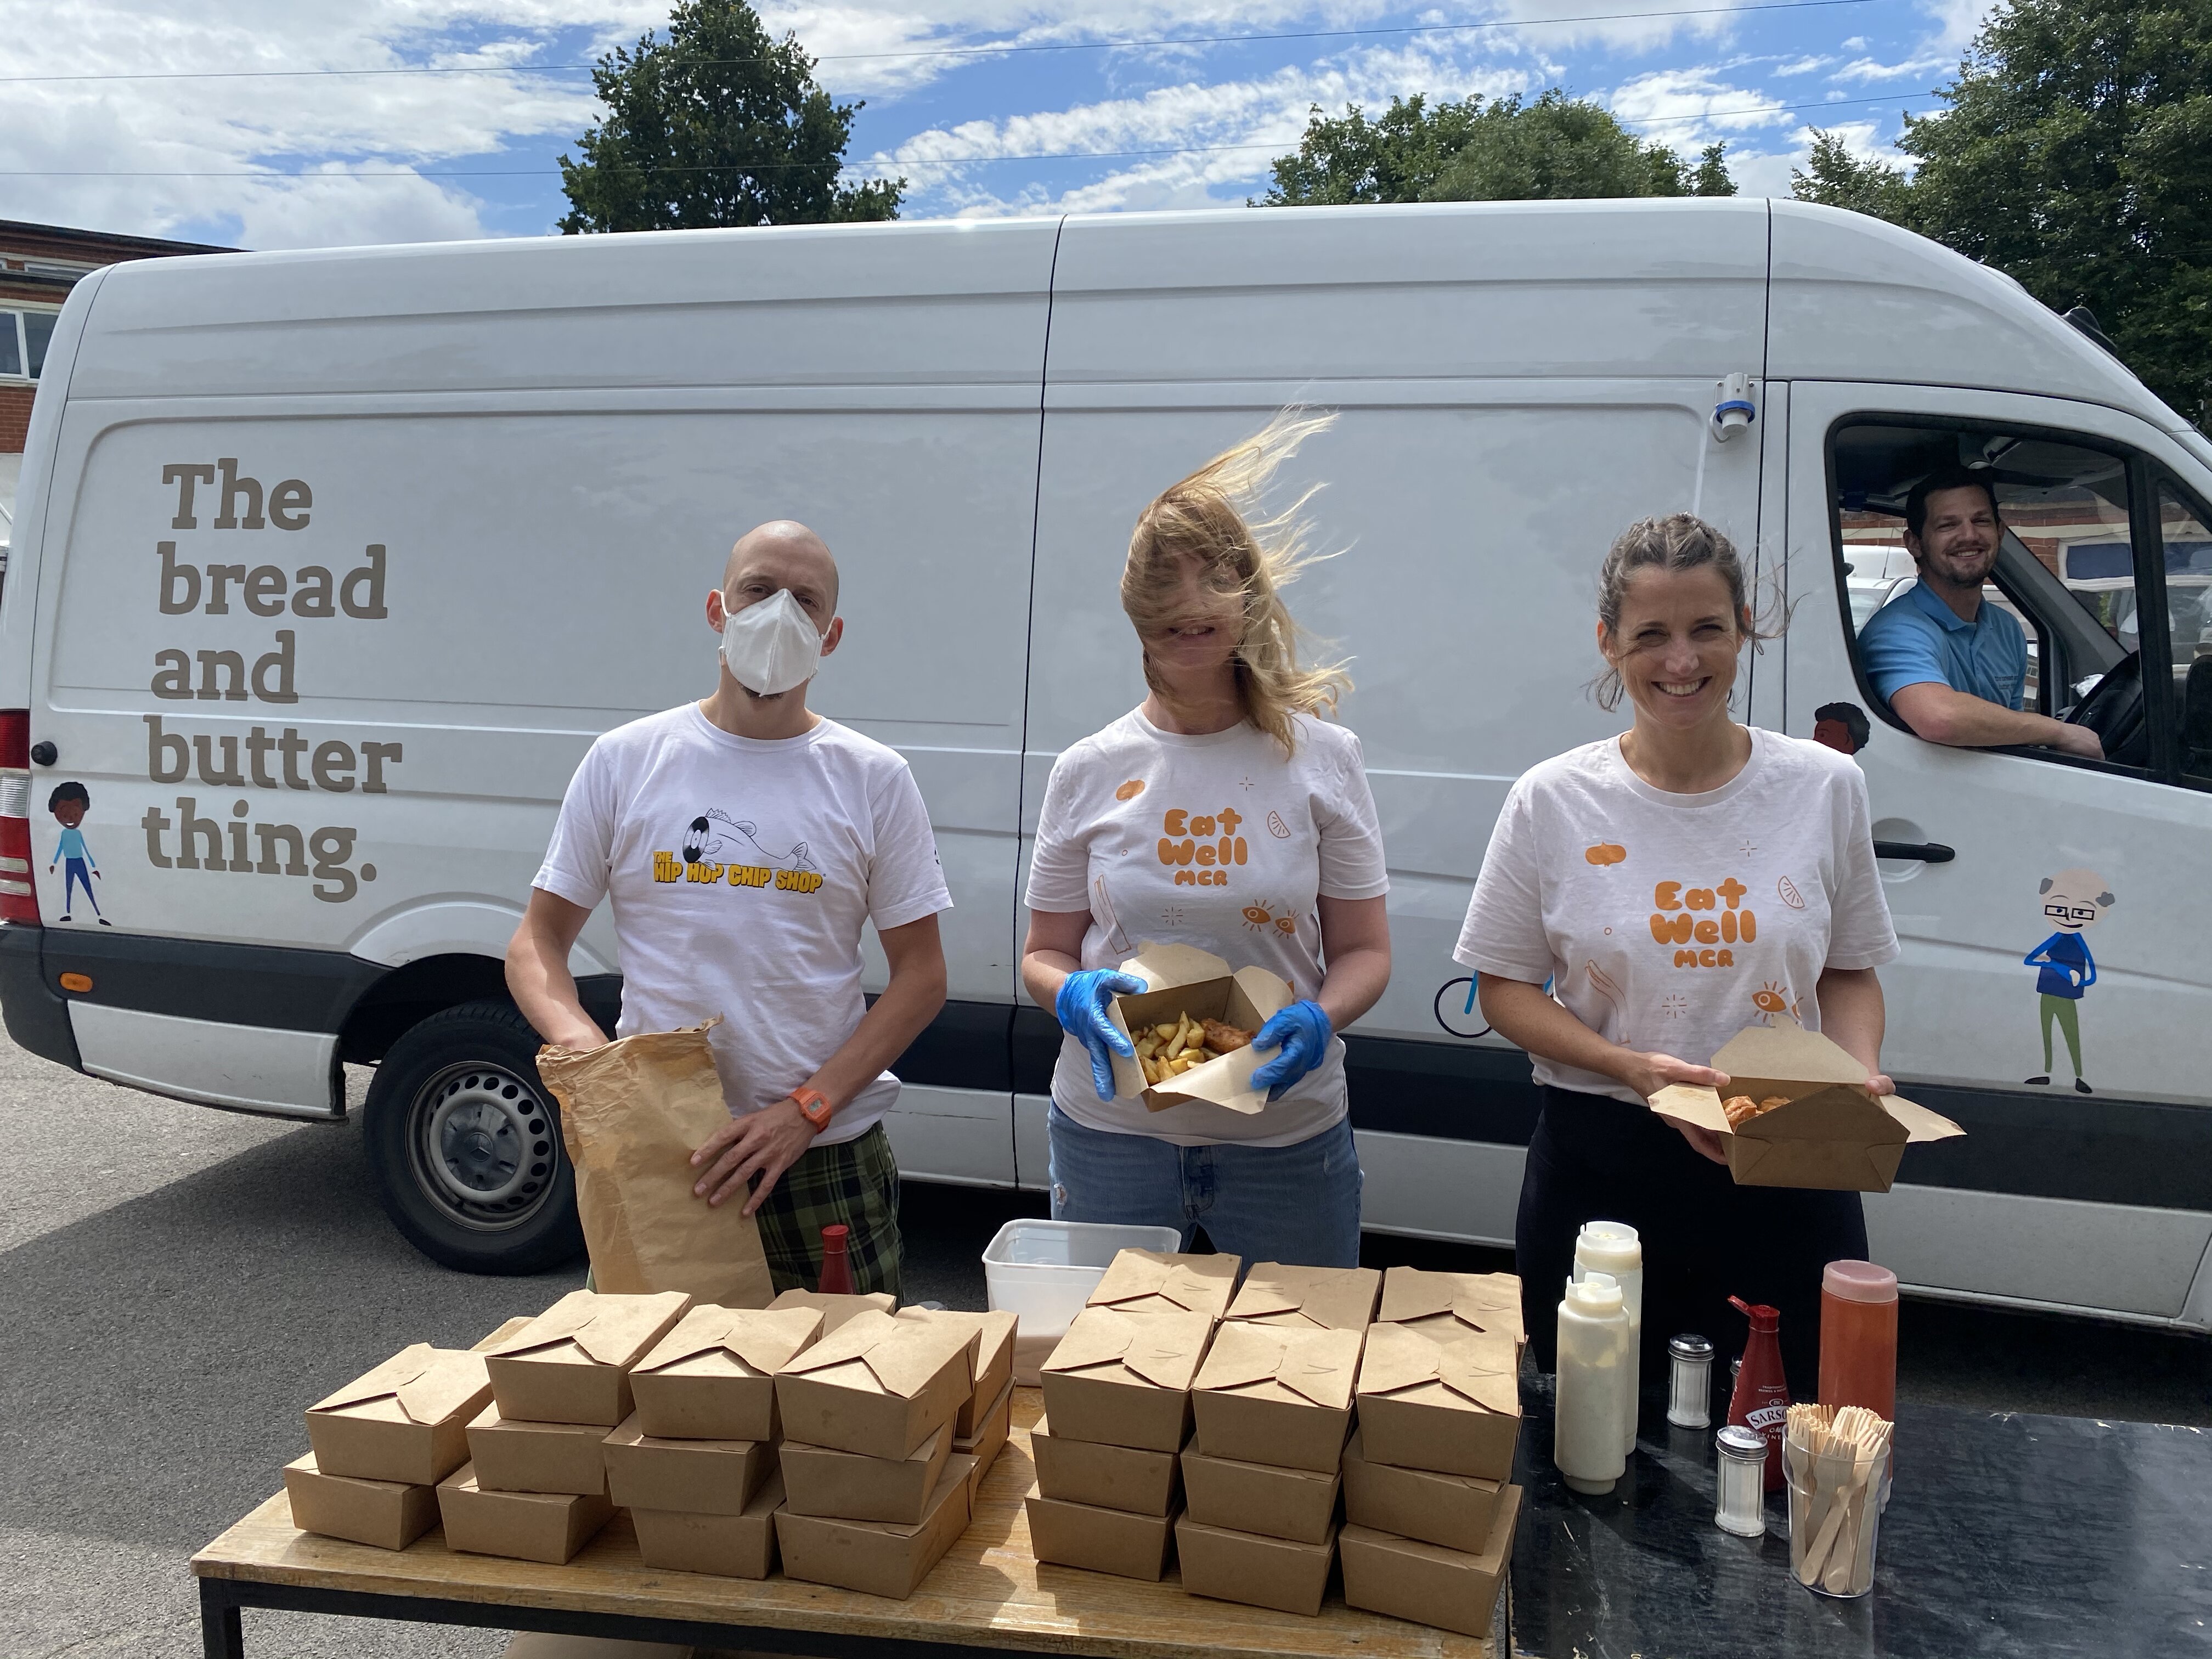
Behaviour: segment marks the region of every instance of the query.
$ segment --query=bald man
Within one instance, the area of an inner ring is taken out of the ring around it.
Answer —
[[[757,1217],[776,1290],[817,1287],[823,1225],[846,1224],[856,1290],[900,1291],[897,1171],[881,1121],[900,1090],[887,1066],[934,1018],[946,996],[937,914],[951,907],[925,805],[905,761],[894,750],[809,709],[811,677],[843,639],[837,567],[827,546],[802,524],[775,520],[742,537],[705,604],[706,622],[723,640],[718,681],[710,696],[610,731],[593,744],[572,780],[506,967],[518,1007],[547,1042],[586,1049],[608,1040],[581,1006],[568,965],[570,951],[595,905],[611,898],[623,982],[619,1036],[690,1026],[720,1015],[711,1039],[732,1121],[695,1152],[696,1193],[702,1204],[738,1203]],[[874,926],[890,966],[889,987],[871,1008],[862,996],[862,930]]]

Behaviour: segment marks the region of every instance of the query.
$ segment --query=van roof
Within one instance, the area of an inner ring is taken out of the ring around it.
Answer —
[[[141,260],[105,272],[70,376],[70,398],[886,382],[1033,386],[1048,291],[1054,297],[1053,380],[1285,378],[1286,355],[1321,383],[1338,376],[1700,378],[1739,370],[1769,378],[1934,384],[2071,397],[2129,410],[2172,432],[2187,427],[2121,364],[2003,275],[1914,234],[1865,216],[1789,200],[1690,198],[1212,210],[538,238]],[[1211,319],[1131,356],[1128,303],[1174,290]],[[1324,290],[1347,283],[1379,290],[1351,327],[1317,326]],[[594,327],[612,311],[630,325]]]

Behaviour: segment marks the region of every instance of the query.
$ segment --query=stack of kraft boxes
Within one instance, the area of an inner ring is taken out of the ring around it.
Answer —
[[[1331,1269],[1263,1263],[1253,1267],[1219,1329],[1193,1389],[1194,1437],[1181,1455],[1188,1511],[1176,1529],[1183,1587],[1194,1594],[1311,1615],[1318,1613],[1329,1581],[1335,1551],[1340,1461],[1352,1419],[1353,1395],[1365,1334],[1376,1309],[1382,1276],[1370,1268]]]
[[[312,1451],[285,1467],[283,1476],[295,1525],[305,1531],[392,1550],[404,1549],[439,1522],[438,1484],[468,1462],[466,1426],[492,1400],[483,1355],[416,1343],[310,1407],[304,1415]]]
[[[579,1291],[564,1297],[542,1315],[487,1348],[485,1358],[493,1403],[466,1426],[470,1462],[441,1481],[437,1489],[447,1545],[450,1549],[559,1565],[568,1561],[611,1519],[615,1506],[608,1494],[604,1440],[633,1414],[632,1370],[689,1312],[692,1303],[683,1292],[623,1296]]]
[[[1172,1540],[1180,1492],[1179,1456],[1191,1427],[1191,1389],[1235,1287],[1239,1258],[1121,1251],[1041,1370],[1046,1416],[1030,1431],[1039,1492],[1025,1500],[1032,1552],[1037,1560],[1154,1581],[1163,1577]]]
[[[1519,1279],[1510,1275],[1450,1274],[1396,1267],[1386,1274],[1376,1322],[1368,1331],[1357,1388],[1358,1430],[1344,1449],[1341,1467],[1346,1522],[1339,1539],[1347,1604],[1474,1636],[1487,1635],[1522,1494],[1510,1480],[1521,1419],[1517,1370],[1523,1342]]]

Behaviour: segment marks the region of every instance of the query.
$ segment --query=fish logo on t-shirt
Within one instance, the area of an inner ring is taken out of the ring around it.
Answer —
[[[814,870],[805,842],[799,842],[786,854],[770,854],[757,840],[757,826],[750,821],[734,820],[719,809],[710,809],[690,821],[684,836],[683,851],[687,864],[711,861],[766,866],[771,869]]]

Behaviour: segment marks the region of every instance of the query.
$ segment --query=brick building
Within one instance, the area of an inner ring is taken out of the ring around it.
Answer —
[[[8,540],[18,477],[37,380],[58,313],[70,289],[83,276],[100,266],[129,259],[233,251],[206,246],[0,220],[0,544]]]

